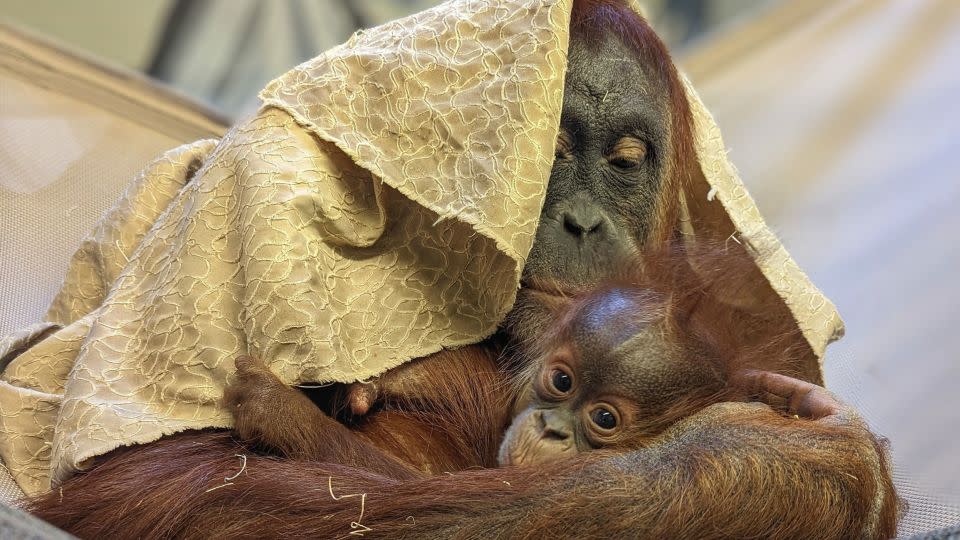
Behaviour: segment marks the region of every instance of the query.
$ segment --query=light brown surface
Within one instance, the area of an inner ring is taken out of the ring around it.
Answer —
[[[789,249],[839,307],[847,324],[847,336],[829,349],[824,364],[827,386],[858,407],[878,431],[891,439],[899,488],[912,505],[900,532],[909,533],[960,522],[960,395],[955,388],[960,376],[960,291],[956,279],[960,265],[960,212],[960,108],[954,104],[960,89],[960,3],[950,0],[922,2],[876,2],[872,0],[849,0],[841,2],[791,2],[752,27],[683,58],[704,100],[717,117],[742,176]]]

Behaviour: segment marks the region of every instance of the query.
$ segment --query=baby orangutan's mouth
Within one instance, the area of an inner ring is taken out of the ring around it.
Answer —
[[[498,454],[498,463],[502,466],[527,466],[545,463],[573,455],[577,453],[577,448],[573,440],[557,441],[545,436],[543,430],[539,423],[539,412],[532,408],[528,408],[515,417],[505,436]]]
[[[510,447],[501,449],[499,460],[501,466],[531,466],[554,461],[577,453],[573,444],[559,445],[546,443],[542,440],[533,440],[525,439]]]

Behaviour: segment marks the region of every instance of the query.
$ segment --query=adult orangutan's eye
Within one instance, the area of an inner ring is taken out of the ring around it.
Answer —
[[[571,390],[572,386],[572,379],[569,374],[562,370],[554,368],[551,373],[551,383],[556,391],[560,392],[561,394],[565,394]]]
[[[634,137],[624,137],[615,143],[608,153],[607,158],[608,163],[622,170],[630,170],[636,168],[646,159],[648,151],[647,144],[643,141]]]
[[[622,158],[615,158],[608,161],[614,166],[621,169],[628,170],[636,168],[640,164],[637,162]]]
[[[591,412],[591,419],[595,425],[603,430],[608,431],[617,427],[618,421],[616,414],[605,407],[600,406],[595,409]]]
[[[573,141],[571,135],[566,130],[561,129],[558,134],[555,150],[555,159],[569,159],[571,155],[573,147]]]

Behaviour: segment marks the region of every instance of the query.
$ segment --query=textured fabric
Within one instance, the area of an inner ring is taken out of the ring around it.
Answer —
[[[912,540],[955,540],[960,538],[960,524],[925,532],[908,537]]]
[[[83,468],[88,459],[124,444],[143,443],[183,429],[230,426],[232,416],[219,403],[237,355],[250,353],[266,359],[283,381],[355,381],[443,348],[475,342],[491,334],[514,300],[523,262],[532,242],[553,158],[565,66],[570,1],[461,1],[451,2],[406,19],[355,35],[349,42],[283,75],[263,91],[264,107],[217,142],[203,141],[172,150],[147,167],[78,251],[48,318],[65,327],[11,360],[0,388],[0,453],[22,488],[33,494]],[[773,297],[794,314],[816,357],[810,358],[813,371],[827,342],[843,328],[831,304],[806,279],[766,227],[727,159],[717,128],[691,90],[702,175],[683,201],[698,234],[732,234],[758,255],[757,296]]]

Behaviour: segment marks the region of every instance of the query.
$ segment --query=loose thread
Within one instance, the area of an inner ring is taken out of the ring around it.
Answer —
[[[338,497],[334,494],[332,486],[332,476],[328,478],[328,489],[330,497],[335,501],[339,501],[343,499],[351,498],[359,496],[361,499],[361,503],[360,514],[356,521],[352,521],[349,528],[354,529],[349,534],[352,536],[362,536],[366,532],[372,532],[371,528],[367,527],[361,523],[363,519],[365,511],[365,502],[367,493],[343,495]]]
[[[242,459],[242,466],[240,470],[235,474],[231,476],[225,478],[225,483],[235,479],[241,475],[245,470],[247,466],[247,455],[235,454],[235,457],[238,457]]]
[[[230,476],[224,478],[224,483],[222,484],[206,490],[205,493],[207,493],[235,484],[231,481],[237,478],[246,470],[247,464],[247,455],[235,454],[235,457],[239,457],[242,461],[242,465],[240,470],[236,473]]]
[[[738,231],[734,230],[724,241],[724,250],[725,252],[729,250],[729,241],[732,240],[739,245],[743,244],[737,236]]]
[[[119,255],[121,255],[126,263],[129,263],[130,261],[129,257],[127,256],[122,247],[120,241],[120,239],[117,239],[114,243],[115,246]]]
[[[224,487],[230,486],[235,484],[232,482],[226,482],[226,483],[216,486],[205,491],[205,493],[208,493]]]
[[[318,384],[299,384],[293,385],[298,388],[305,389],[317,389],[326,388],[332,386],[337,383],[333,382],[328,383]]]

